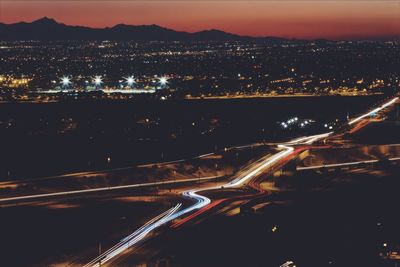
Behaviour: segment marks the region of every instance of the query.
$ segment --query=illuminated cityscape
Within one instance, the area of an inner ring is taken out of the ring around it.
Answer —
[[[79,266],[202,267],[206,266],[337,267],[361,266],[382,267],[400,267],[400,218],[397,214],[400,182],[400,23],[395,19],[399,6],[389,1],[256,1],[249,3],[242,1],[97,1],[13,1],[6,1],[0,4],[0,266]]]
[[[398,69],[398,58],[400,43],[396,41],[376,42],[367,41],[351,42],[333,42],[325,41],[317,42],[283,41],[276,43],[258,43],[231,41],[206,43],[176,42],[171,43],[161,42],[144,43],[99,41],[101,42],[69,42],[68,59],[63,49],[57,49],[63,44],[56,42],[4,42],[0,54],[4,61],[0,70],[2,74],[0,82],[3,90],[0,96],[3,101],[33,101],[60,100],[68,93],[73,91],[78,93],[78,97],[92,91],[100,91],[104,94],[96,94],[95,98],[133,98],[132,94],[157,93],[156,97],[197,98],[267,97],[293,95],[304,96],[317,95],[337,95],[348,96],[381,94],[399,84]],[[376,61],[378,65],[367,64],[372,61]],[[35,69],[29,62],[36,62]],[[370,49],[377,49],[374,53],[370,54]],[[80,51],[88,51],[83,56]],[[118,63],[118,68],[113,67]]]

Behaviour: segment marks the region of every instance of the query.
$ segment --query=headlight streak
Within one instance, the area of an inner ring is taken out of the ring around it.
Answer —
[[[348,124],[351,125],[367,117],[379,112],[380,111],[389,106],[395,103],[396,103],[399,98],[397,97],[395,97],[395,98],[386,103],[379,107],[371,111],[356,118],[350,121]]]
[[[305,141],[305,144],[312,144],[317,141],[321,139],[327,138],[328,137],[332,134],[334,133],[332,132],[327,133],[318,135],[312,136],[309,140]]]
[[[182,206],[181,202],[174,207],[153,218],[145,224],[130,235],[121,240],[121,241],[108,250],[97,257],[84,266],[99,266],[105,263],[114,257],[135,244],[146,236],[150,232],[164,223],[164,220],[166,220]]]
[[[198,181],[202,181],[218,179],[221,177],[219,176],[213,176],[211,177],[193,178],[174,181],[173,180],[147,183],[137,184],[123,185],[119,186],[107,187],[90,189],[76,190],[61,192],[50,193],[33,195],[28,195],[15,197],[5,198],[0,198],[0,203],[5,202],[17,201],[24,200],[37,200],[43,198],[59,196],[69,196],[79,194],[99,192],[103,192],[116,190],[129,189],[145,187],[154,186],[159,186],[157,185],[163,186],[167,185]]]
[[[240,186],[244,184],[259,173],[285,157],[291,154],[295,149],[288,144],[294,145],[301,144],[310,144],[320,139],[325,138],[333,133],[328,133],[301,138],[293,140],[285,144],[278,145],[278,148],[285,149],[267,158],[249,170],[247,174],[228,183],[222,186],[217,186],[200,189],[193,189],[183,192],[184,197],[192,199],[196,201],[195,204],[181,210],[179,210],[183,204],[179,204],[154,218],[130,235],[124,238],[117,244],[84,266],[88,267],[91,266],[98,267],[107,262],[127,249],[142,240],[152,231],[161,226],[195,210],[198,210],[205,207],[211,203],[211,199],[205,196],[198,194],[198,192],[204,191],[217,190],[223,188],[230,188]]]
[[[294,148],[283,145],[279,145],[278,147],[286,149],[272,156],[266,161],[260,164],[254,169],[252,170],[246,175],[244,177],[238,178],[223,186],[229,188],[238,186],[243,184],[246,182],[262,170],[266,168],[271,166],[274,163],[280,159],[288,155],[294,151]]]

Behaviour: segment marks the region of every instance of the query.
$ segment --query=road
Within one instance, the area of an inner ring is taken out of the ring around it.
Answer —
[[[342,163],[330,164],[321,165],[302,167],[297,167],[296,169],[297,171],[308,170],[327,169],[332,168],[345,167],[361,165],[367,164],[378,163],[383,161],[381,160],[366,160],[366,161],[346,162]],[[399,161],[400,159],[400,157],[396,157],[394,158],[389,158],[386,160],[391,161]]]
[[[172,225],[175,228],[190,220],[191,220],[224,201],[226,199],[220,199],[213,202],[203,193],[213,191],[230,188],[236,188],[241,187],[249,183],[270,168],[272,168],[277,164],[282,164],[281,160],[287,163],[287,158],[294,153],[299,153],[305,149],[302,148],[295,150],[294,146],[301,145],[309,145],[321,139],[329,137],[333,132],[328,133],[298,138],[277,146],[280,151],[271,156],[265,157],[255,163],[237,178],[221,186],[217,186],[205,188],[198,188],[185,191],[182,193],[184,197],[194,200],[193,205],[180,209],[183,204],[179,203],[177,205],[149,222],[127,237],[123,239],[117,244],[94,259],[84,266],[103,266],[108,263],[128,249],[146,238],[147,235],[160,227],[192,212],[198,210],[197,212],[183,219],[177,224]],[[257,185],[251,184],[253,188],[259,191],[259,194],[252,194],[251,196],[259,195],[264,193]]]
[[[176,185],[193,182],[206,181],[216,180],[221,178],[221,176],[211,176],[209,177],[205,177],[186,179],[162,181],[158,182],[143,183],[126,185],[120,186],[115,186],[96,188],[91,189],[75,190],[60,192],[41,194],[26,195],[14,197],[4,198],[0,198],[0,203],[16,202],[20,201],[31,200],[37,200],[54,197],[65,196],[78,195],[99,192],[106,192],[119,190],[139,188],[148,187],[160,186],[171,185]]]
[[[158,228],[179,218],[184,217],[181,221],[172,225],[173,228],[178,227],[225,201],[228,199],[217,199],[213,201],[207,196],[210,192],[222,190],[230,188],[238,188],[247,185],[258,191],[258,194],[253,194],[253,197],[265,194],[255,182],[258,176],[269,169],[275,169],[280,168],[292,157],[309,148],[300,146],[308,146],[323,139],[327,139],[335,133],[332,132],[322,134],[297,138],[288,142],[281,144],[277,147],[280,151],[273,155],[256,162],[244,173],[239,177],[228,183],[221,186],[202,188],[196,188],[182,192],[183,196],[192,200],[195,202],[190,206],[181,208],[183,204],[179,203],[174,207],[162,214],[161,214],[126,238],[122,239],[120,243],[103,253],[84,266],[103,266],[107,263],[110,264],[112,260],[126,251],[126,250],[144,240],[148,234],[154,231]],[[394,105],[398,101],[399,97],[394,97],[378,107],[349,121],[350,132],[355,126],[358,130],[368,124],[364,123],[360,127],[359,122],[370,119],[386,109]],[[189,214],[196,210],[198,211],[189,216]]]
[[[9,203],[21,201],[36,200],[66,196],[84,195],[96,192],[105,192],[134,188],[140,188],[167,185],[178,185],[196,183],[200,181],[217,181],[219,185],[206,185],[200,184],[193,188],[188,189],[181,192],[183,197],[192,201],[192,204],[179,202],[162,212],[122,239],[113,246],[86,264],[86,266],[113,266],[120,257],[129,253],[128,249],[136,247],[154,234],[160,233],[181,227],[189,222],[198,220],[207,217],[214,209],[222,210],[236,202],[239,204],[251,199],[264,196],[269,193],[260,187],[260,183],[264,175],[280,169],[293,158],[305,150],[315,147],[326,147],[326,143],[321,143],[322,140],[327,141],[343,133],[331,132],[316,135],[300,137],[281,144],[268,144],[276,147],[277,153],[266,156],[251,164],[241,171],[230,182],[221,182],[217,176],[150,183],[142,183],[120,186],[116,186],[42,194],[18,196],[0,199],[0,203]],[[348,122],[349,132],[356,127],[361,129],[372,120],[371,116],[379,115],[398,101],[396,97],[374,109]],[[226,149],[241,149],[265,144],[252,144],[247,146],[239,146]],[[71,174],[63,176],[48,177],[43,179],[55,179],[59,177],[69,177],[77,174]],[[165,164],[169,163],[152,163],[143,167]],[[198,158],[206,157],[214,153],[199,155]],[[172,161],[179,162],[184,160]]]

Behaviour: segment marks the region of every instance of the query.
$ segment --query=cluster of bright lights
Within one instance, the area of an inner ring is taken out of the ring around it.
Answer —
[[[155,83],[159,83],[161,87],[166,87],[168,84],[168,77],[164,76],[161,77],[154,81]],[[127,86],[132,87],[137,83],[134,77],[135,76],[131,76],[124,78],[124,79]],[[103,78],[100,76],[96,76],[93,78],[93,82],[96,87],[98,87],[102,85],[103,83]],[[61,78],[61,82],[64,87],[66,87],[70,85],[71,84],[71,80],[69,77],[65,76]],[[124,81],[120,81],[122,87],[122,82]],[[88,81],[85,82],[88,83]]]
[[[289,127],[289,126],[296,125],[299,127],[303,128],[309,125],[314,121],[310,120],[301,120],[297,117],[295,117],[283,122],[281,122],[281,126],[285,129]]]
[[[333,129],[333,125],[325,124],[324,123],[324,127],[329,129],[332,130]]]
[[[305,127],[313,122],[310,120],[304,120],[300,125],[301,127]]]
[[[286,129],[287,127],[288,129],[288,126],[293,124],[297,122],[299,120],[297,119],[299,118],[296,117],[292,118],[286,121],[287,122],[283,122],[282,121],[281,126]]]

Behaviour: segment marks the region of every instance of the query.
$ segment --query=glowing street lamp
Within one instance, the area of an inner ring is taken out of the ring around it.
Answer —
[[[168,78],[164,76],[160,78],[159,77],[159,81],[161,88],[165,88],[167,86],[168,82]]]
[[[101,76],[95,76],[94,81],[94,82],[96,88],[100,87],[102,83],[103,83],[102,78]]]
[[[125,77],[126,82],[129,87],[132,87],[136,82],[133,76],[131,76],[126,78]]]
[[[69,77],[68,76],[64,76],[63,78],[62,76],[61,83],[63,88],[66,89],[68,88],[71,83],[71,81]]]

